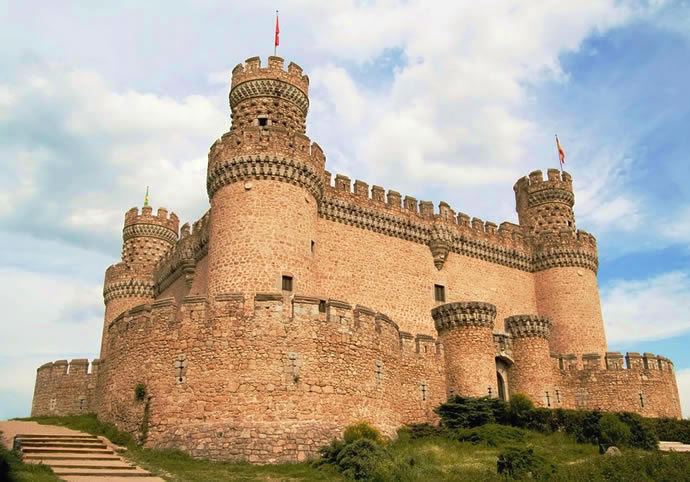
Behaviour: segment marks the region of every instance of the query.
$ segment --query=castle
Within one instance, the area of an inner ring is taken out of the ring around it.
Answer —
[[[391,436],[402,424],[435,420],[433,409],[453,394],[507,398],[516,392],[526,393],[539,407],[634,411],[646,416],[680,417],[681,410],[672,361],[652,354],[607,352],[597,284],[598,255],[594,236],[575,228],[572,176],[556,169],[534,171],[514,185],[519,224],[486,222],[455,211],[446,203],[434,204],[366,183],[326,172],[324,151],[305,135],[309,80],[298,65],[273,56],[263,68],[257,56],[233,68],[230,95],[232,128],[212,144],[208,157],[207,188],[211,209],[190,227],[165,209],[131,208],[124,217],[122,260],[106,269],[103,291],[105,310],[100,360],[58,360],[37,369],[32,415],[96,412],[100,419],[145,438],[147,446],[179,448],[195,456],[265,463],[306,460],[350,423],[365,419]]]

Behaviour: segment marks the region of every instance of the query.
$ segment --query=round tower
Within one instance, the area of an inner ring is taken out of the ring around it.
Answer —
[[[457,395],[477,397],[488,396],[498,397],[498,392],[493,340],[493,331],[496,309],[492,304],[480,302],[455,302],[441,305],[431,310],[438,334],[444,350],[446,365],[448,395]]]
[[[140,214],[138,208],[134,207],[125,214],[123,233],[122,261],[109,267],[105,274],[103,294],[105,305],[104,326],[101,347],[101,359],[105,358],[107,350],[107,331],[109,323],[123,312],[135,306],[151,302],[154,297],[153,271],[156,263],[174,246],[178,239],[179,219],[175,213],[168,214],[167,208],[159,208],[156,215],[153,215],[151,206],[143,206]]]
[[[547,317],[532,315],[515,315],[505,319],[505,330],[512,335],[513,358],[515,363],[510,370],[510,387],[512,392],[525,393],[538,407],[554,407],[558,405],[560,394],[556,394],[553,384],[549,343],[549,338],[551,330],[551,322]]]
[[[325,157],[319,146],[304,135],[308,104],[308,78],[299,66],[291,62],[285,71],[283,59],[269,56],[267,67],[261,67],[259,57],[253,57],[233,69],[229,98],[232,115],[231,130],[214,143],[209,153],[207,189],[211,206],[208,288],[211,300],[218,294],[238,291],[248,293],[265,292],[308,293],[315,289],[314,253],[318,245],[316,237],[317,211],[323,191]]]
[[[535,278],[538,311],[540,315],[548,316],[552,323],[550,346],[552,352],[564,354],[602,353],[607,350],[597,282],[598,256],[594,237],[583,231],[576,231],[573,211],[574,199],[571,176],[565,172],[561,173],[556,169],[549,169],[545,181],[541,171],[534,171],[527,177],[520,178],[514,187],[519,220],[532,244],[532,268]]]

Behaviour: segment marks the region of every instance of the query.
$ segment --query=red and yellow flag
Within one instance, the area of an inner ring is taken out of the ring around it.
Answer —
[[[562,147],[556,134],[556,141],[558,152],[559,157],[561,164],[565,164],[565,155]]]
[[[276,11],[276,18],[275,37],[275,41],[274,45],[275,47],[279,46],[279,32],[280,34],[279,26],[278,11]]]

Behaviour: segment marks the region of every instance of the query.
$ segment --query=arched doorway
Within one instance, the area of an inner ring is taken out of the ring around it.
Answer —
[[[500,372],[496,371],[497,378],[498,394],[498,398],[501,400],[505,401],[507,400],[505,383],[502,376]]]
[[[498,392],[498,398],[504,401],[508,401],[510,397],[509,382],[509,369],[512,363],[512,360],[501,357],[496,357],[496,372]]]

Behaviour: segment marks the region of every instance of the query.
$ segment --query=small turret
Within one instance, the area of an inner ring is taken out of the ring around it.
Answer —
[[[152,266],[173,247],[178,238],[179,220],[176,214],[172,212],[168,217],[168,210],[160,207],[154,217],[151,206],[143,206],[140,215],[137,207],[131,208],[125,215],[125,220],[123,232],[123,245],[122,260],[129,264],[134,264]]]
[[[514,186],[516,201],[516,210],[518,214],[520,226],[529,226],[535,234],[548,233],[556,233],[566,230],[575,233],[575,221],[573,212],[574,198],[571,175],[566,172],[561,173],[558,169],[547,169],[547,180],[543,179],[542,171],[538,170],[531,172],[529,177],[520,178]]]
[[[104,324],[101,348],[101,360],[107,357],[108,327],[111,321],[121,313],[139,304],[151,302],[154,295],[154,287],[153,272],[155,264],[172,249],[178,240],[179,220],[175,213],[170,213],[164,208],[159,208],[155,216],[148,203],[148,195],[140,213],[138,208],[134,207],[126,212],[123,231],[122,261],[109,267],[105,274],[103,293],[105,308]]]
[[[308,94],[309,78],[302,74],[302,68],[291,61],[286,72],[284,68],[284,59],[272,55],[268,60],[268,66],[262,68],[260,58],[254,57],[247,59],[244,66],[240,63],[232,70],[232,82],[229,97],[232,114],[232,129],[244,128],[253,126],[266,127],[280,127],[298,133],[304,134],[306,130],[306,118],[309,105]]]

